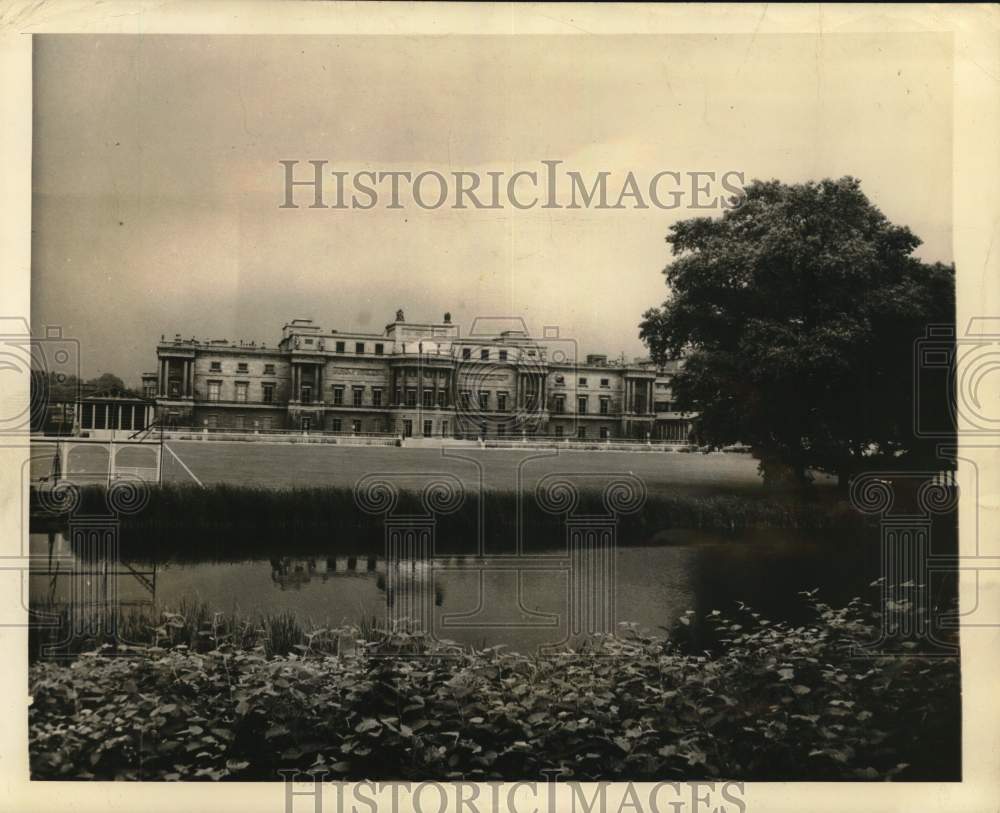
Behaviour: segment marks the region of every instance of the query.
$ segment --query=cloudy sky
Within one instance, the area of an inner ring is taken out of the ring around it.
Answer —
[[[379,331],[401,306],[410,320],[439,319],[446,309],[464,326],[479,316],[522,316],[533,333],[551,325],[579,343],[580,352],[640,355],[636,322],[666,295],[661,271],[670,259],[664,237],[672,221],[706,212],[649,210],[388,210],[282,209],[284,160],[326,159],[337,170],[513,171],[539,169],[542,159],[562,160],[566,169],[650,178],[659,171],[739,171],[752,177],[796,181],[853,174],[889,219],[907,224],[925,241],[919,253],[928,260],[951,261],[952,70],[949,36],[909,35],[526,37],[243,37],[47,35],[35,38],[32,319],[35,332],[54,324],[81,341],[84,375],[113,371],[132,383],[155,365],[155,343],[161,334],[274,342],[289,319],[309,316],[328,329]]]

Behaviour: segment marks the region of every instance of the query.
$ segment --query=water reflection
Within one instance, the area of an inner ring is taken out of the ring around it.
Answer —
[[[355,623],[364,618],[406,619],[440,638],[480,647],[501,644],[522,652],[573,640],[583,622],[597,617],[600,596],[586,594],[587,585],[613,583],[609,620],[636,622],[641,628],[662,634],[686,611],[733,610],[738,600],[754,606],[771,618],[797,620],[805,611],[798,591],[817,588],[834,604],[861,593],[877,573],[877,546],[857,541],[846,543],[772,531],[735,538],[701,532],[672,532],[661,545],[612,549],[605,566],[614,580],[581,580],[567,551],[526,558],[461,555],[429,558],[339,555],[281,556],[241,562],[137,563],[99,561],[98,547],[87,553],[57,532],[31,534],[32,566],[29,597],[33,606],[73,606],[116,601],[121,607],[140,606],[174,610],[184,601],[201,601],[217,612],[264,613],[293,612],[303,625],[324,626]]]

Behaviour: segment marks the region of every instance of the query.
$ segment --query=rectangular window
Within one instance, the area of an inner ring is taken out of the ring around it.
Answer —
[[[471,409],[472,402],[471,399],[471,392],[463,391],[460,396],[462,403],[464,409],[467,410]]]
[[[108,405],[108,412],[109,419],[108,428],[111,429],[118,429],[118,423],[119,407],[116,405]]]
[[[342,432],[342,419],[338,418],[334,418],[331,422],[331,428],[333,432]]]
[[[485,391],[478,392],[478,402],[480,411],[488,411],[489,393]]]
[[[609,398],[600,398],[600,414],[605,415],[609,413]]]
[[[441,436],[446,437],[448,433],[448,421],[441,421]]]
[[[587,382],[587,378],[585,377],[581,377],[578,381],[578,385],[581,387],[585,387],[588,385]]]
[[[209,415],[207,418],[207,427],[210,429],[214,429],[218,428],[218,415]]]
[[[354,387],[352,395],[353,401],[352,400],[353,406],[358,407],[362,406],[363,402],[364,387]]]
[[[93,404],[88,404],[86,403],[82,405],[81,416],[81,429],[89,429],[94,428],[93,422],[94,420],[94,413]]]
[[[608,428],[606,427],[600,427],[599,433],[601,439],[608,439],[609,435]]]
[[[234,428],[239,429],[244,429],[244,416],[238,415],[234,417],[233,422]]]
[[[304,404],[312,404],[312,385],[301,385],[301,402]]]
[[[221,372],[221,361],[212,361],[210,364],[210,372]]]
[[[462,348],[462,359],[467,360],[471,358],[471,348]]]
[[[564,429],[563,425],[556,425],[554,428],[556,437],[563,437]]]
[[[333,390],[333,404],[336,406],[342,406],[344,401],[344,386],[335,386]]]
[[[588,400],[586,396],[578,398],[578,414],[587,414],[587,402]]]
[[[557,396],[554,401],[555,409],[554,408],[555,413],[559,414],[563,414],[565,411],[565,396]]]
[[[275,375],[275,365],[272,363],[266,363],[264,366],[264,375]]]
[[[417,396],[416,389],[407,389],[406,394],[406,406],[411,407],[415,407],[417,404]]]
[[[373,389],[372,394],[372,405],[376,407],[382,407],[382,389]]]
[[[422,404],[424,408],[431,408],[433,405],[433,391],[430,389],[424,389],[422,395]]]
[[[248,386],[248,382],[236,382],[235,387],[235,399],[237,402],[244,403],[247,401]]]
[[[447,401],[447,394],[445,390],[438,390],[438,401],[437,406],[440,408],[445,408]]]
[[[413,430],[412,425],[412,420],[404,419],[403,422],[403,433],[404,437],[412,437]]]
[[[358,419],[352,420],[352,432],[356,433],[360,433],[362,430],[362,421]]]
[[[144,397],[151,399],[155,397],[156,393],[156,389],[154,384],[144,384],[143,391]]]
[[[586,428],[583,426],[579,426],[577,432],[577,438],[582,439],[586,437]]]
[[[140,430],[144,429],[146,425],[145,421],[146,415],[145,407],[136,408],[133,430]]]
[[[220,401],[221,389],[221,381],[208,381],[208,401]]]
[[[608,388],[610,385],[609,379],[605,378],[601,378],[603,379],[600,379],[600,386],[603,388]]]
[[[308,337],[304,339],[305,344],[310,346],[314,344],[314,342],[313,338],[308,338]]]
[[[497,407],[498,411],[503,412],[507,411],[507,393],[498,393],[497,398]]]
[[[480,352],[480,359],[483,360],[489,360],[489,349],[482,349]]]
[[[425,437],[431,437],[433,434],[433,422],[430,420],[425,420],[423,423],[423,433]]]
[[[508,361],[508,351],[501,349],[499,352],[499,361]]]
[[[260,428],[265,431],[270,431],[273,427],[273,420],[270,416],[260,418]]]
[[[384,345],[380,343],[375,343],[374,349],[375,355],[383,355],[384,351]]]
[[[337,341],[335,344],[335,353],[345,353],[345,341]]]
[[[275,386],[273,383],[265,383],[261,385],[262,387],[262,403],[273,403]]]
[[[397,388],[394,392],[394,402],[393,400],[394,405],[399,406],[401,403],[401,389]]]
[[[502,424],[497,426],[497,437],[504,437],[506,434],[506,426]]]
[[[365,344],[362,342],[357,342],[355,345],[355,350],[356,354],[365,354]]]
[[[244,373],[248,372],[248,364],[245,362],[239,362],[237,371],[240,373]]]

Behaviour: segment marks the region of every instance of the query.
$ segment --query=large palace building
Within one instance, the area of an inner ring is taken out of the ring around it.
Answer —
[[[658,367],[647,360],[611,361],[599,354],[577,359],[574,344],[553,334],[535,340],[524,330],[507,329],[480,335],[475,326],[465,337],[447,313],[439,323],[412,323],[399,311],[381,334],[325,331],[308,319],[296,319],[285,325],[275,348],[248,342],[185,339],[161,340],[157,347],[158,371],[143,375],[143,395],[156,400],[158,419],[168,426],[249,431],[289,430],[352,433],[395,433],[407,437],[475,438],[534,435],[594,439],[629,438],[689,442],[691,416],[675,412],[669,384],[677,366]]]

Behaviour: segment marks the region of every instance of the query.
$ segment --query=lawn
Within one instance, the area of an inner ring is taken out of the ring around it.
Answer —
[[[516,491],[520,471],[524,488],[532,489],[541,477],[556,472],[567,474],[580,484],[601,487],[616,475],[631,474],[641,479],[650,495],[679,493],[757,492],[763,489],[754,460],[747,455],[723,454],[593,451],[434,449],[223,443],[170,441],[168,446],[201,482],[207,485],[220,483],[281,488],[312,486],[351,486],[364,476],[379,473],[389,474],[401,488],[418,487],[432,474],[449,473],[459,478],[467,490],[476,491],[480,482],[491,491]],[[168,451],[164,456],[164,481],[169,482],[191,482],[191,476]]]

